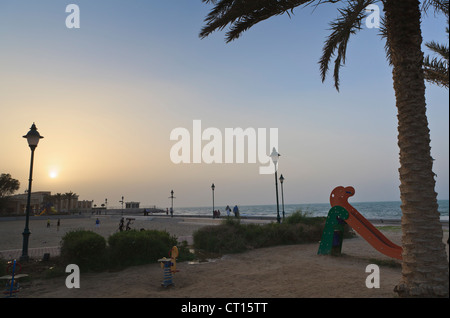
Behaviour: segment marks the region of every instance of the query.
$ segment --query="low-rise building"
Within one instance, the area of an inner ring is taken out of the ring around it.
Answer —
[[[30,213],[38,215],[48,213],[53,213],[57,212],[62,213],[66,213],[80,211],[86,211],[91,209],[93,201],[86,200],[78,201],[79,196],[76,194],[71,192],[63,194],[59,193],[52,195],[50,191],[38,191],[36,192],[32,192],[30,196]],[[5,212],[8,214],[13,214],[22,215],[26,213],[28,193],[14,195],[9,197],[6,206]]]

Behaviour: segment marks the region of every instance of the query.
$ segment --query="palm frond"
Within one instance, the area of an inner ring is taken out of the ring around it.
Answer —
[[[424,72],[425,79],[429,82],[449,89],[449,48],[448,44],[440,44],[432,40],[431,42],[424,43],[426,47],[437,55],[438,57],[431,58],[429,55],[425,57],[423,62]],[[444,13],[447,18],[447,23],[448,25],[449,11],[449,1],[443,0],[429,0],[427,5],[432,5],[435,9],[435,13],[439,12]],[[448,36],[449,30],[448,26],[446,27],[446,32]]]
[[[319,62],[322,81],[325,81],[331,58],[335,55],[334,68],[334,76],[335,87],[339,92],[339,73],[341,66],[345,65],[347,44],[351,35],[354,34],[361,29],[361,22],[364,17],[366,17],[366,12],[365,10],[367,6],[377,1],[373,0],[350,0],[345,8],[339,10],[338,8],[340,16],[330,24],[332,32],[326,41],[322,51],[322,56]]]
[[[444,59],[449,60],[449,47],[445,45],[437,43],[438,42],[432,41],[430,42],[428,42],[425,44],[430,50],[439,55]]]
[[[384,15],[381,19],[380,24],[380,31],[379,35],[385,40],[385,44],[384,47],[387,61],[390,66],[392,66],[391,50],[390,49],[389,43],[387,40],[387,30],[386,23]]]
[[[223,29],[229,26],[229,30],[226,34],[226,43],[236,39],[245,31],[249,29],[256,24],[273,16],[280,15],[286,13],[289,15],[298,6],[309,4],[317,0],[203,0],[203,2],[215,5],[204,20],[205,24],[199,35],[202,39],[208,36],[214,31]]]
[[[448,89],[449,87],[449,75],[448,62],[436,59],[436,58],[431,59],[427,56],[424,60],[424,73],[425,79],[429,82]]]
[[[449,14],[449,1],[447,0],[425,0],[422,5],[422,9],[425,13],[428,12],[429,8],[432,7],[434,8],[434,13],[444,13],[448,18]]]

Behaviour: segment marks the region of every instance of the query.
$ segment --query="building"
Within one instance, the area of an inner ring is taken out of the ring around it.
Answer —
[[[48,212],[57,213],[65,213],[91,210],[93,201],[84,200],[80,201],[78,200],[79,196],[77,194],[70,192],[63,194],[59,193],[52,195],[50,191],[39,191],[35,192],[31,192],[30,201],[31,214],[38,214],[36,215],[44,214]],[[15,214],[22,215],[26,213],[28,193],[14,195],[9,197],[6,206],[6,214]]]
[[[139,208],[140,202],[125,202],[125,206],[127,210],[128,209]]]
[[[93,200],[80,200],[82,201],[77,201],[77,208],[83,210],[91,209],[92,208]]]
[[[14,195],[9,197],[6,206],[6,213],[11,214],[25,214],[27,205],[28,193],[24,193],[22,194]],[[32,192],[30,198],[30,206],[32,214],[39,214],[42,212],[46,196],[52,195],[50,191],[39,191],[37,192]]]

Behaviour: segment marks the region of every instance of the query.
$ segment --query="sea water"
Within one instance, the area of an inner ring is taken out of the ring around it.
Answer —
[[[356,208],[366,219],[381,219],[400,220],[402,214],[400,206],[401,201],[386,201],[384,202],[350,202],[352,206]],[[284,204],[284,211],[286,217],[297,211],[300,210],[310,216],[326,216],[330,208],[330,203],[314,203],[312,204]],[[241,216],[254,217],[277,217],[277,209],[276,205],[246,205],[238,206]],[[212,216],[212,206],[208,207],[190,207],[182,208],[174,207],[174,215],[187,215]],[[449,200],[438,200],[440,219],[445,221],[449,221]],[[214,209],[219,210],[222,216],[226,216],[226,206],[215,206]],[[283,207],[280,203],[279,208],[280,217],[283,217]],[[233,210],[234,204],[229,206]],[[232,217],[234,215],[231,211]]]

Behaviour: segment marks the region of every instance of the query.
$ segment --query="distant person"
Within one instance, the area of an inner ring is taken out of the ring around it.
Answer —
[[[219,208],[216,212],[216,217],[219,218],[220,218],[220,212]]]
[[[240,217],[239,216],[239,209],[237,205],[235,205],[234,209],[233,207],[233,212],[236,218]]]
[[[168,208],[166,208],[166,215],[168,215],[169,211],[168,213]]]
[[[173,208],[171,207],[170,210],[170,214],[172,218],[173,216]]]
[[[57,231],[59,231],[60,225],[60,220],[58,217],[57,224]]]
[[[47,228],[51,227],[50,226],[50,220],[48,217],[47,222]]]
[[[130,225],[132,220],[131,218],[129,219],[128,220],[128,221],[126,225],[126,231],[132,230],[131,229]]]
[[[95,222],[95,227],[98,228],[99,228],[100,222],[101,221],[97,218]]]
[[[228,204],[226,208],[227,217],[229,217],[231,212],[231,209]]]
[[[124,228],[124,218],[122,217],[119,224],[119,231],[122,232]]]

